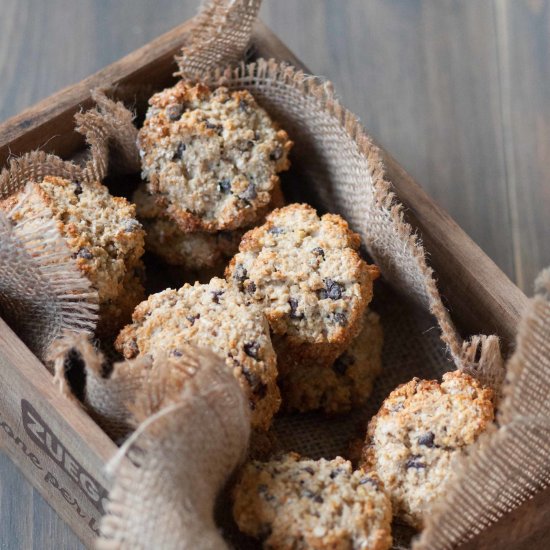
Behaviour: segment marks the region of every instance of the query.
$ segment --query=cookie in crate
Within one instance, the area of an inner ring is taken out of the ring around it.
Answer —
[[[114,345],[126,358],[148,355],[154,357],[165,353],[179,356],[188,344],[209,349],[224,359],[227,366],[238,380],[249,401],[253,428],[268,429],[273,416],[280,406],[280,396],[276,381],[277,374],[275,353],[272,346],[267,322],[260,307],[248,301],[244,295],[221,279],[214,278],[207,284],[186,284],[178,290],[169,289],[150,296],[135,309],[132,318],[133,322],[121,331]]]
[[[286,410],[302,412],[320,409],[329,414],[340,414],[365,405],[372,391],[374,382],[382,369],[382,357],[383,333],[378,314],[368,309],[364,316],[362,328],[347,350],[337,358],[331,366],[319,365],[313,360],[310,365],[303,362],[290,365],[279,373],[279,383],[283,399],[283,405]]]
[[[391,498],[394,515],[416,528],[421,529],[436,500],[445,493],[445,485],[453,476],[458,460],[468,453],[468,448],[492,423],[494,418],[493,391],[484,387],[472,377],[459,371],[444,373],[442,381],[414,379],[400,386],[389,395],[368,425],[367,442],[363,452],[363,467],[377,472]]]
[[[220,87],[212,91],[203,84],[192,84],[181,81],[174,86],[152,96],[145,121],[138,134],[138,145],[141,157],[142,175],[147,182],[147,188],[155,197],[166,215],[177,223],[183,232],[231,230],[253,224],[261,215],[261,211],[270,204],[274,190],[279,183],[278,173],[289,168],[288,153],[293,144],[284,130],[278,129],[265,110],[260,107],[248,90],[233,91]]]
[[[298,550],[313,548],[385,550],[391,547],[391,505],[376,474],[359,470],[354,472],[350,462],[342,458],[313,460],[301,457],[294,452],[267,462],[252,461],[245,465],[233,492],[233,513],[235,521],[242,532],[262,540],[264,548],[275,550],[289,549]]]
[[[135,217],[135,207],[124,198],[112,196],[107,188],[99,182],[83,183],[46,175],[41,182],[29,182],[24,189],[0,203],[0,208],[7,211],[14,222],[41,223],[48,219],[53,219],[59,232],[70,250],[78,268],[90,281],[92,288],[97,291],[100,306],[97,332],[101,337],[116,333],[130,318],[132,309],[145,297],[141,279],[143,272],[141,257],[144,251],[144,230]]]
[[[145,239],[145,248],[169,264],[179,266],[186,270],[197,272],[207,270],[212,270],[221,274],[229,259],[237,252],[241,238],[250,227],[237,229],[230,231],[221,231],[209,232],[203,231],[185,232],[165,213],[162,199],[147,191],[146,184],[141,184],[133,195],[133,201],[136,205],[138,219],[143,225],[146,232]],[[262,223],[268,211],[284,205],[284,197],[278,184],[273,191],[270,204],[257,212],[260,217],[257,223]]]
[[[248,297],[262,306],[269,321],[281,371],[303,362],[316,361],[319,367],[330,367],[345,350],[361,330],[364,312],[372,296],[373,281],[378,275],[378,268],[367,264],[358,254],[360,237],[349,229],[347,222],[338,215],[328,213],[319,218],[314,208],[306,204],[292,204],[267,214],[266,223],[247,232],[240,243],[239,250],[226,269],[226,280],[239,287]]]

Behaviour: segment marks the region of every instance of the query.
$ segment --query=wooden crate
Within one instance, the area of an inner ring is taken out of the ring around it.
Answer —
[[[91,546],[96,535],[105,497],[110,486],[102,468],[116,450],[116,446],[76,403],[62,397],[52,383],[51,374],[0,318],[0,445],[44,497],[77,534],[86,545]],[[412,179],[387,152],[383,152],[387,174],[407,212],[408,221],[420,231],[442,293],[447,299],[453,318],[464,334],[499,334],[506,346],[513,342],[519,317],[526,303],[526,297],[460,228]],[[160,87],[169,84],[175,69],[174,55],[184,43],[184,38],[191,25],[190,20],[88,78],[53,95],[0,126],[0,167],[12,155],[17,155],[42,146],[64,158],[70,158],[83,148],[82,136],[74,132],[73,116],[80,108],[92,106],[90,90],[97,86],[130,85],[155,82]],[[526,525],[524,538],[509,547],[519,548],[527,541],[540,543],[550,519],[539,503],[547,499],[547,493],[542,493],[471,543],[472,548],[491,548],[492,537],[512,522],[522,522],[527,510],[530,520]],[[304,67],[267,27],[258,21],[253,38],[253,45],[256,56],[286,60],[297,66]]]

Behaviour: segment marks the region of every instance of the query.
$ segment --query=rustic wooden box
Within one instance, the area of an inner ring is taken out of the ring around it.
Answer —
[[[104,465],[116,451],[116,446],[77,404],[61,396],[52,382],[52,376],[1,318],[0,321],[0,447],[21,469],[28,479],[77,534],[86,545],[91,546],[96,535],[105,497],[111,485],[104,473]],[[465,334],[498,334],[506,347],[513,342],[519,317],[526,303],[526,297],[440,207],[434,203],[389,154],[383,152],[388,176],[407,211],[408,221],[420,231],[442,293],[446,299],[454,320]],[[23,153],[47,144],[46,149],[68,159],[83,149],[82,137],[73,131],[73,116],[77,110],[92,106],[90,90],[98,86],[146,84],[153,82],[159,87],[170,84],[175,67],[173,56],[184,43],[185,35],[193,23],[189,21],[88,78],[55,94],[0,126],[0,166],[4,165],[9,156]],[[499,532],[519,523],[524,526],[520,540],[510,541],[510,548],[519,548],[529,544],[537,548],[550,541],[546,526],[550,524],[550,511],[539,503],[549,500],[547,490],[467,545],[473,548],[492,548],[491,540]],[[259,21],[253,36],[253,50],[257,56],[286,60],[297,66],[303,64]]]

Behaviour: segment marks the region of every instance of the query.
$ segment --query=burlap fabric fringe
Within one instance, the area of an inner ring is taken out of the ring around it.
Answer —
[[[215,524],[213,515],[215,499],[230,474],[245,457],[249,434],[249,414],[247,402],[237,382],[219,358],[206,351],[189,350],[188,354],[177,360],[162,358],[147,373],[128,408],[134,422],[139,426],[107,467],[116,477],[106,514],[100,525],[101,536],[96,548],[105,550],[164,549],[192,548],[201,549],[222,549],[227,547]]]
[[[259,2],[213,0],[204,7],[196,33],[191,33],[180,61],[180,72],[185,78],[248,89],[296,141],[293,170],[300,184],[297,198],[311,202],[321,209],[340,212],[361,235],[370,254],[393,289],[410,297],[418,306],[413,313],[402,318],[401,325],[387,326],[393,333],[393,340],[398,346],[400,333],[414,330],[417,320],[423,328],[419,333],[413,350],[423,352],[418,361],[429,358],[427,370],[408,369],[408,349],[401,349],[386,361],[385,387],[398,379],[390,373],[394,367],[402,375],[436,376],[453,365],[446,362],[442,347],[446,347],[456,366],[467,370],[497,389],[504,375],[497,339],[493,336],[477,336],[467,343],[461,341],[442,302],[420,241],[404,218],[403,211],[384,176],[384,169],[379,153],[354,116],[340,105],[329,83],[272,60],[225,67],[227,63],[243,57]],[[545,479],[541,474],[549,450],[533,435],[523,441],[513,429],[513,419],[532,427],[536,435],[544,408],[539,415],[522,415],[519,402],[508,397],[500,420],[505,426],[486,436],[472,452],[446,499],[437,510],[438,523],[430,522],[419,543],[424,548],[446,548],[477,533],[544,485]],[[105,119],[91,119],[83,114],[98,142],[92,144],[92,159],[82,167],[63,162],[59,167],[71,174],[101,179],[107,171],[106,154],[114,141],[130,167],[136,161],[131,114],[121,109]],[[116,368],[121,374],[103,380],[101,360],[86,365],[89,372],[96,372],[88,381],[84,404],[115,437],[123,436],[128,428],[129,417],[123,408],[128,396],[135,395],[136,387],[125,386],[124,368],[131,372],[130,366]],[[61,331],[60,319],[52,314],[29,316],[25,307],[20,334],[31,334],[47,343]],[[549,370],[543,368],[537,381],[533,369],[524,369],[523,395],[533,406],[541,404],[547,397],[536,390],[550,387]],[[470,479],[481,481],[487,473],[491,483],[491,494],[511,496],[505,503],[497,500],[498,514],[481,496],[472,497]],[[150,533],[161,531],[150,514],[156,503],[137,508],[131,520]],[[526,477],[513,478],[519,468],[515,459],[518,453],[540,459],[538,469],[524,470]],[[18,165],[0,179],[2,193],[12,193],[24,179],[17,175]],[[7,257],[3,238],[0,242],[0,267],[6,257],[11,265],[24,248],[9,246]],[[35,158],[33,178],[60,162]],[[19,261],[28,269],[37,271],[42,259],[28,256]],[[396,319],[400,317],[395,298],[387,302]],[[153,463],[163,459],[144,443],[143,448],[150,449]],[[432,330],[434,318],[441,331],[441,341]],[[60,297],[50,292],[51,303],[57,306]],[[26,295],[31,302],[37,298],[27,291]],[[383,303],[378,310],[384,319]],[[490,462],[492,473],[484,470]],[[156,484],[152,476],[146,483]],[[116,139],[120,132],[126,138]],[[30,160],[24,157],[22,167]],[[67,257],[67,270],[72,265]],[[146,452],[142,460],[150,460]]]
[[[47,212],[37,220],[29,219],[13,225],[4,211],[0,211],[0,313],[18,333],[37,356],[44,359],[51,344],[65,330],[93,332],[97,321],[97,294],[88,281],[77,268],[65,243]],[[83,182],[103,180],[107,174],[110,158],[116,169],[134,171],[140,166],[135,146],[136,130],[132,123],[132,115],[122,104],[111,101],[99,90],[92,95],[98,107],[75,116],[76,128],[85,138],[88,151],[81,164],[62,160],[57,156],[35,151],[11,160],[8,167],[0,173],[0,201],[23,189],[28,181],[41,181],[46,174]]]

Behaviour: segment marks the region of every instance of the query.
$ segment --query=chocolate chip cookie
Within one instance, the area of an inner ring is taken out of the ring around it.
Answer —
[[[274,335],[273,342],[278,355],[280,368],[283,372],[294,363],[317,361],[319,366],[330,366],[345,350],[361,329],[363,315],[372,295],[372,282],[378,273],[377,269],[363,261],[357,252],[360,244],[359,236],[349,229],[347,222],[337,215],[329,214],[319,217],[313,208],[305,204],[292,204],[267,214],[266,223],[246,233],[241,242],[238,253],[231,261],[226,271],[226,279],[235,285],[251,299],[262,304]]]
[[[233,492],[234,500],[233,514],[237,524],[244,533],[262,539],[264,549],[342,549],[384,550],[391,547],[391,505],[376,474],[353,470],[350,462],[338,457],[333,460],[311,460],[291,453],[268,462],[253,461],[245,465]]]
[[[472,377],[459,371],[444,374],[441,384],[433,380],[421,380],[416,378],[394,390],[384,402],[377,415],[373,417],[368,426],[367,443],[363,453],[363,467],[377,471],[391,500],[394,514],[416,528],[421,528],[434,503],[445,492],[445,484],[452,478],[457,459],[468,452],[468,448],[492,422],[494,417],[493,391],[483,387]]]
[[[383,340],[383,334],[378,314],[368,310],[364,316],[363,327],[346,351],[338,357],[331,367],[319,366],[315,360],[309,364],[305,362],[292,365],[279,374],[279,382],[285,410],[303,412],[318,409],[330,414],[347,412],[352,409],[363,406],[367,401],[372,389],[374,381],[381,369],[381,356]]]
[[[144,251],[144,230],[135,217],[135,207],[124,198],[113,197],[105,186],[99,183],[83,183],[46,175],[41,182],[29,182],[24,190],[4,201],[3,210],[18,205],[12,216],[16,223],[24,218],[28,219],[35,218],[39,224],[41,219],[53,218],[60,233],[64,238],[80,271],[86,275],[99,296],[100,316],[97,331],[99,335],[109,335],[118,332],[123,324],[129,321],[132,310],[144,297],[144,291],[140,279],[144,270],[140,259]]]
[[[177,356],[185,346],[190,344],[209,349],[224,358],[227,366],[239,381],[249,400],[252,413],[252,427],[267,430],[273,416],[280,406],[280,396],[276,381],[276,357],[271,343],[268,324],[261,309],[257,304],[249,302],[244,295],[221,279],[214,278],[207,284],[186,284],[178,290],[169,289],[151,296],[137,307],[132,315],[133,322],[121,331],[114,345],[127,359],[148,354],[152,356],[167,353]]]
[[[212,90],[202,84],[194,85],[181,81],[174,86],[154,95],[149,101],[150,106],[143,126],[139,132],[138,141],[142,163],[142,175],[147,181],[147,188],[155,197],[169,217],[175,221],[183,232],[232,230],[252,224],[259,216],[258,212],[271,203],[272,193],[279,181],[277,174],[289,167],[288,153],[293,145],[285,131],[277,128],[267,113],[260,107],[248,91],[230,91],[223,87]]]

